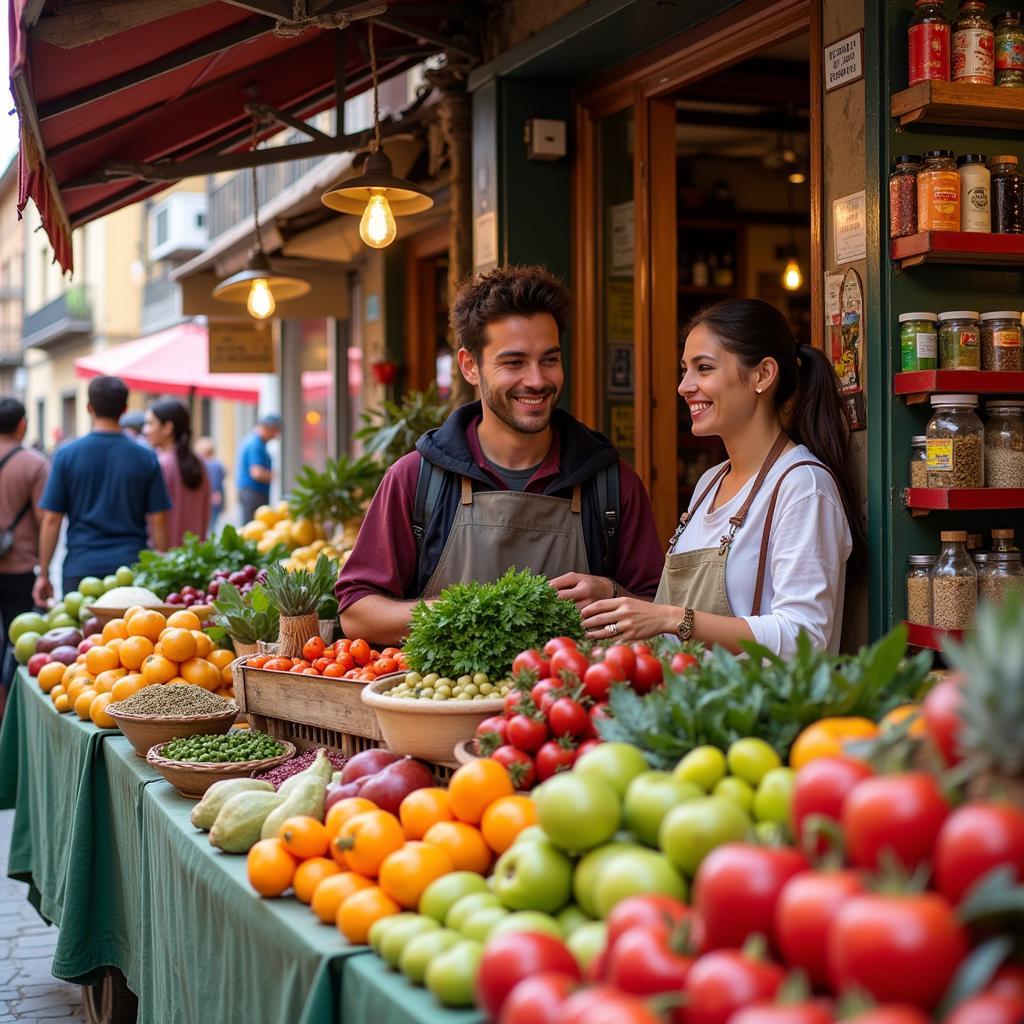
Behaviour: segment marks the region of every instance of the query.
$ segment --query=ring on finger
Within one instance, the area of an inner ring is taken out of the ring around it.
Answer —
[[[609,623],[606,627],[607,632],[614,636],[619,634],[619,626],[615,623]]]

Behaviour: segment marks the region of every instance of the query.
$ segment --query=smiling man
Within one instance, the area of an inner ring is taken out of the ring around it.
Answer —
[[[479,388],[481,400],[456,409],[443,426],[420,437],[416,450],[392,465],[374,499],[336,587],[345,634],[394,643],[406,634],[413,606],[455,582],[496,580],[511,566],[547,575],[561,596],[582,607],[593,601],[629,593],[649,600],[656,591],[663,557],[647,495],[640,480],[603,435],[589,429],[557,406],[565,384],[560,345],[570,302],[562,284],[540,266],[514,266],[495,269],[464,284],[454,303],[451,320],[459,344],[458,363],[467,381]]]

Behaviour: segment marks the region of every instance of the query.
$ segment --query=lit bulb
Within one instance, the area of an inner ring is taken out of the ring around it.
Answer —
[[[395,220],[383,189],[374,189],[360,221],[359,232],[361,239],[368,245],[374,248],[384,248],[396,238],[396,227]]]
[[[276,303],[268,281],[263,278],[257,278],[252,283],[247,299],[247,309],[250,315],[257,319],[263,320],[273,315],[276,308]]]
[[[791,171],[788,175],[788,181],[793,184],[803,184],[806,180],[806,176],[804,172],[798,169]]]
[[[799,265],[795,258],[791,258],[786,265],[782,278],[783,285],[787,290],[794,291],[798,290],[801,286],[803,282],[803,276]]]

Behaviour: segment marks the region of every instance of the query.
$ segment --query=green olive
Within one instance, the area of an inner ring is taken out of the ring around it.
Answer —
[[[488,675],[482,672],[473,673],[472,682],[474,683],[479,687],[490,682]]]
[[[438,682],[439,678],[438,674],[433,672],[421,677],[421,682],[426,685],[434,685]]]

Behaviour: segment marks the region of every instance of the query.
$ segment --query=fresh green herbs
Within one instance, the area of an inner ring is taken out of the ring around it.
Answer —
[[[291,617],[300,616],[316,612],[322,600],[332,593],[338,574],[338,563],[321,553],[312,571],[303,569],[288,571],[278,562],[268,568],[265,588],[268,596],[280,612],[280,616]]]
[[[212,619],[215,628],[219,628],[233,640],[245,644],[253,644],[260,641],[273,642],[278,639],[279,623],[279,614],[262,585],[256,584],[244,599],[232,584],[223,582],[218,593],[218,599],[213,602],[214,613]],[[215,635],[215,639],[220,639],[220,635]]]

